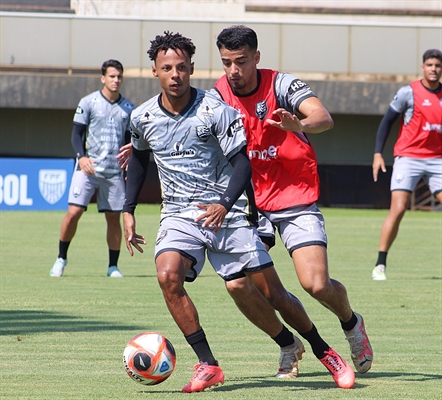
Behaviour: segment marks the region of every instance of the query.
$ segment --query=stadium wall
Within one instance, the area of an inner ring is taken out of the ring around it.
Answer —
[[[110,58],[119,59],[125,67],[124,95],[138,105],[159,91],[158,82],[151,77],[150,64],[146,52],[153,37],[165,30],[178,31],[192,38],[196,44],[194,86],[209,89],[222,72],[215,40],[217,34],[221,29],[239,21],[159,19],[78,16],[74,14],[45,14],[0,12],[0,157],[73,157],[70,141],[73,113],[80,98],[101,87],[99,67],[104,60]],[[374,186],[371,176],[372,154],[377,127],[392,98],[399,87],[420,76],[421,55],[428,48],[442,48],[441,30],[434,18],[430,18],[416,26],[409,22],[360,22],[315,21],[306,23],[246,21],[258,33],[262,55],[260,66],[290,72],[307,81],[331,113],[335,121],[335,129],[322,134],[310,136],[318,156],[322,186],[321,204],[378,207],[388,207],[389,201],[388,178]],[[152,202],[159,202],[158,184],[153,165],[142,200]],[[393,134],[385,151],[386,160],[391,167]]]

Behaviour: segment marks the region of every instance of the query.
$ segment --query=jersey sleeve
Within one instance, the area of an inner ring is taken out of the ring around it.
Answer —
[[[279,72],[276,76],[275,81],[275,91],[278,103],[281,107],[293,113],[299,111],[299,107],[302,102],[308,98],[312,97],[316,97],[315,93],[311,89],[305,82],[291,74]]]
[[[75,112],[73,121],[76,123],[84,125],[89,125],[90,117],[90,107],[87,98],[82,98],[79,103],[77,107]]]
[[[149,150],[149,145],[147,141],[144,137],[144,129],[142,121],[143,119],[143,112],[139,112],[137,108],[132,114],[131,119],[130,126],[131,138],[131,142],[134,148],[140,151]]]
[[[239,152],[244,145],[246,145],[246,137],[244,124],[237,110],[223,102],[222,101],[220,109],[220,114],[216,123],[217,135],[220,146],[225,156],[229,159],[234,155]]]
[[[411,86],[407,85],[399,89],[389,106],[395,111],[400,114],[405,113],[407,109],[413,108],[413,94]]]

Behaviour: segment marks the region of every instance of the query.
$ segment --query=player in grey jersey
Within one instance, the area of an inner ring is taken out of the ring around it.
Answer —
[[[67,254],[68,248],[76,232],[78,222],[95,192],[97,192],[97,207],[100,212],[104,212],[107,224],[107,241],[109,249],[109,261],[107,276],[114,277],[123,277],[117,265],[120,251],[122,236],[120,221],[120,214],[122,210],[125,194],[123,171],[120,166],[116,157],[123,145],[130,141],[129,125],[131,112],[135,106],[120,94],[120,90],[123,80],[123,66],[119,61],[113,60],[103,62],[101,80],[103,88],[86,96],[80,100],[74,118],[74,125],[72,133],[72,144],[77,156],[77,161],[69,192],[68,209],[61,226],[59,245],[59,254],[50,272],[51,277],[62,277],[67,261]]]
[[[304,348],[298,338],[293,345],[293,335],[278,319],[270,303],[308,340],[316,354],[323,354],[331,349],[318,333],[298,299],[287,292],[280,282],[272,261],[258,235],[256,228],[249,222],[252,197],[244,194],[245,188],[250,187],[251,169],[247,156],[245,131],[239,114],[225,103],[208,93],[190,86],[190,78],[194,68],[191,58],[196,48],[191,41],[179,34],[167,33],[156,37],[148,53],[153,62],[152,73],[160,80],[161,93],[144,103],[132,113],[131,122],[133,152],[129,162],[126,199],[123,211],[124,230],[127,250],[133,255],[133,247],[143,253],[144,237],[136,233],[134,212],[147,170],[149,159],[147,150],[151,150],[158,168],[163,197],[160,227],[158,232],[155,250],[157,276],[165,301],[172,316],[199,360],[190,383],[183,388],[183,392],[197,392],[224,382],[224,375],[209,346],[195,306],[184,288],[184,281],[195,281],[203,266],[206,254],[213,268],[226,282],[245,277],[251,280],[259,290],[251,285],[233,295],[235,302],[248,319],[270,336],[281,346],[290,342],[289,350],[301,359]],[[340,387],[352,387],[355,374],[339,356],[335,362],[342,366]]]

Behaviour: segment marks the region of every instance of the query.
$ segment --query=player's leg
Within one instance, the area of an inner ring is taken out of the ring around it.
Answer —
[[[109,260],[107,276],[115,278],[122,278],[123,276],[118,267],[118,261],[120,253],[121,244],[122,238],[122,232],[120,218],[120,212],[105,211],[105,217],[107,225],[107,229],[106,238],[108,246],[109,252]]]
[[[303,343],[285,327],[276,315],[275,310],[256,288],[248,277],[242,277],[234,280],[225,282],[227,290],[238,308],[249,321],[268,335],[279,345],[281,351],[278,371],[276,375],[279,378],[293,378],[297,376],[299,371],[298,361],[302,359],[302,354],[305,352]]]
[[[352,315],[352,311],[347,296],[347,292],[344,286],[340,282],[330,279],[329,275],[326,248],[321,245],[312,245],[310,246],[300,247],[292,251],[292,258],[299,281],[304,290],[306,291],[314,298],[334,313],[341,321],[348,321]]]
[[[85,210],[85,208],[81,206],[73,205],[69,205],[68,210],[64,217],[62,221],[60,232],[60,241],[67,242],[71,242],[75,235],[78,225],[78,223]]]
[[[61,223],[59,243],[59,252],[56,260],[50,271],[50,277],[61,277],[67,264],[67,255],[70,244],[76,233],[78,223],[86,208],[89,203],[91,198],[95,191],[95,182],[93,178],[86,175],[81,171],[75,171],[73,175],[69,191],[68,204],[68,209]]]
[[[345,286],[336,280],[330,279],[329,275],[326,248],[320,245],[313,245],[311,246],[299,247],[292,252],[292,257],[300,284],[311,296],[335,314],[339,318],[341,326],[350,345],[352,360],[358,372],[363,373],[367,372],[371,367],[373,356],[373,352],[367,335],[365,329],[365,325],[362,316],[352,311],[349,302]]]
[[[177,325],[182,332],[187,342],[191,346],[199,360],[195,367],[195,372],[189,384],[183,387],[182,392],[198,392],[210,387],[224,382],[224,375],[210,348],[204,331],[200,323],[197,309],[184,287],[185,280],[192,281],[196,279],[204,264],[205,257],[204,238],[198,236],[200,232],[190,224],[178,219],[166,218],[162,223],[157,237],[155,251],[156,256],[155,260],[157,272],[157,278],[169,311]]]
[[[389,213],[384,221],[382,226],[379,247],[379,251],[388,252],[398,233],[400,223],[406,211],[411,197],[411,193],[407,191],[396,190],[391,193],[391,203]]]
[[[374,268],[372,272],[372,280],[386,280],[387,255],[390,248],[397,236],[400,223],[407,209],[410,200],[411,194],[410,192],[400,190],[391,191],[391,202],[389,212],[382,225],[379,244],[378,257]]]
[[[338,386],[345,388],[353,386],[354,382],[354,374],[352,370],[338,354],[334,352],[326,342],[322,339],[306,313],[301,303],[284,288],[277,274],[270,257],[264,246],[257,236],[257,230],[249,228],[228,232],[231,247],[229,254],[223,254],[221,262],[218,253],[209,253],[209,258],[214,265],[219,264],[218,272],[226,281],[226,286],[237,304],[243,304],[247,302],[248,308],[240,307],[241,311],[252,321],[257,321],[266,323],[265,318],[275,318],[269,304],[278,310],[287,322],[298,331],[311,345],[314,353],[329,370]],[[282,370],[277,376],[285,377],[286,367],[289,371],[298,360],[298,354],[302,355],[302,347],[293,358],[294,348],[288,349],[282,348],[280,366]],[[238,269],[247,275],[248,281],[238,274]],[[271,332],[261,324],[260,328],[266,332]],[[266,299],[268,304],[264,304],[260,296]],[[250,247],[250,250],[244,253],[243,249]],[[331,361],[330,357],[334,357],[331,364],[324,360]],[[284,357],[287,357],[287,367],[285,364]],[[252,258],[249,252],[253,252],[254,256]],[[234,256],[238,257],[235,264]],[[255,243],[255,246],[250,246],[250,243]],[[259,291],[260,297],[254,288]],[[243,244],[249,243],[248,247]],[[260,314],[264,318],[259,318]]]
[[[100,212],[104,212],[107,225],[106,239],[108,247],[109,257],[107,276],[114,278],[122,278],[123,276],[118,267],[118,261],[120,252],[122,237],[122,231],[120,219],[121,209],[122,211],[125,195],[124,180],[123,173],[110,178],[98,178],[99,184],[97,195],[97,207]]]
[[[426,159],[421,160],[404,157],[396,157],[394,162],[390,185],[391,195],[391,202],[389,212],[383,223],[380,236],[378,256],[375,266],[372,272],[372,280],[386,280],[387,255],[389,250],[397,236],[400,223],[408,207],[411,196],[411,194],[426,170]]]

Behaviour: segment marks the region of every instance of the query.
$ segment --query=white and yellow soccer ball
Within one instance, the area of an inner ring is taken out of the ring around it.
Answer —
[[[171,343],[164,335],[153,332],[144,332],[133,337],[126,345],[123,355],[123,361],[126,372],[134,381],[144,385],[155,385],[160,383],[167,379],[172,373],[176,364],[176,355],[174,347]]]

